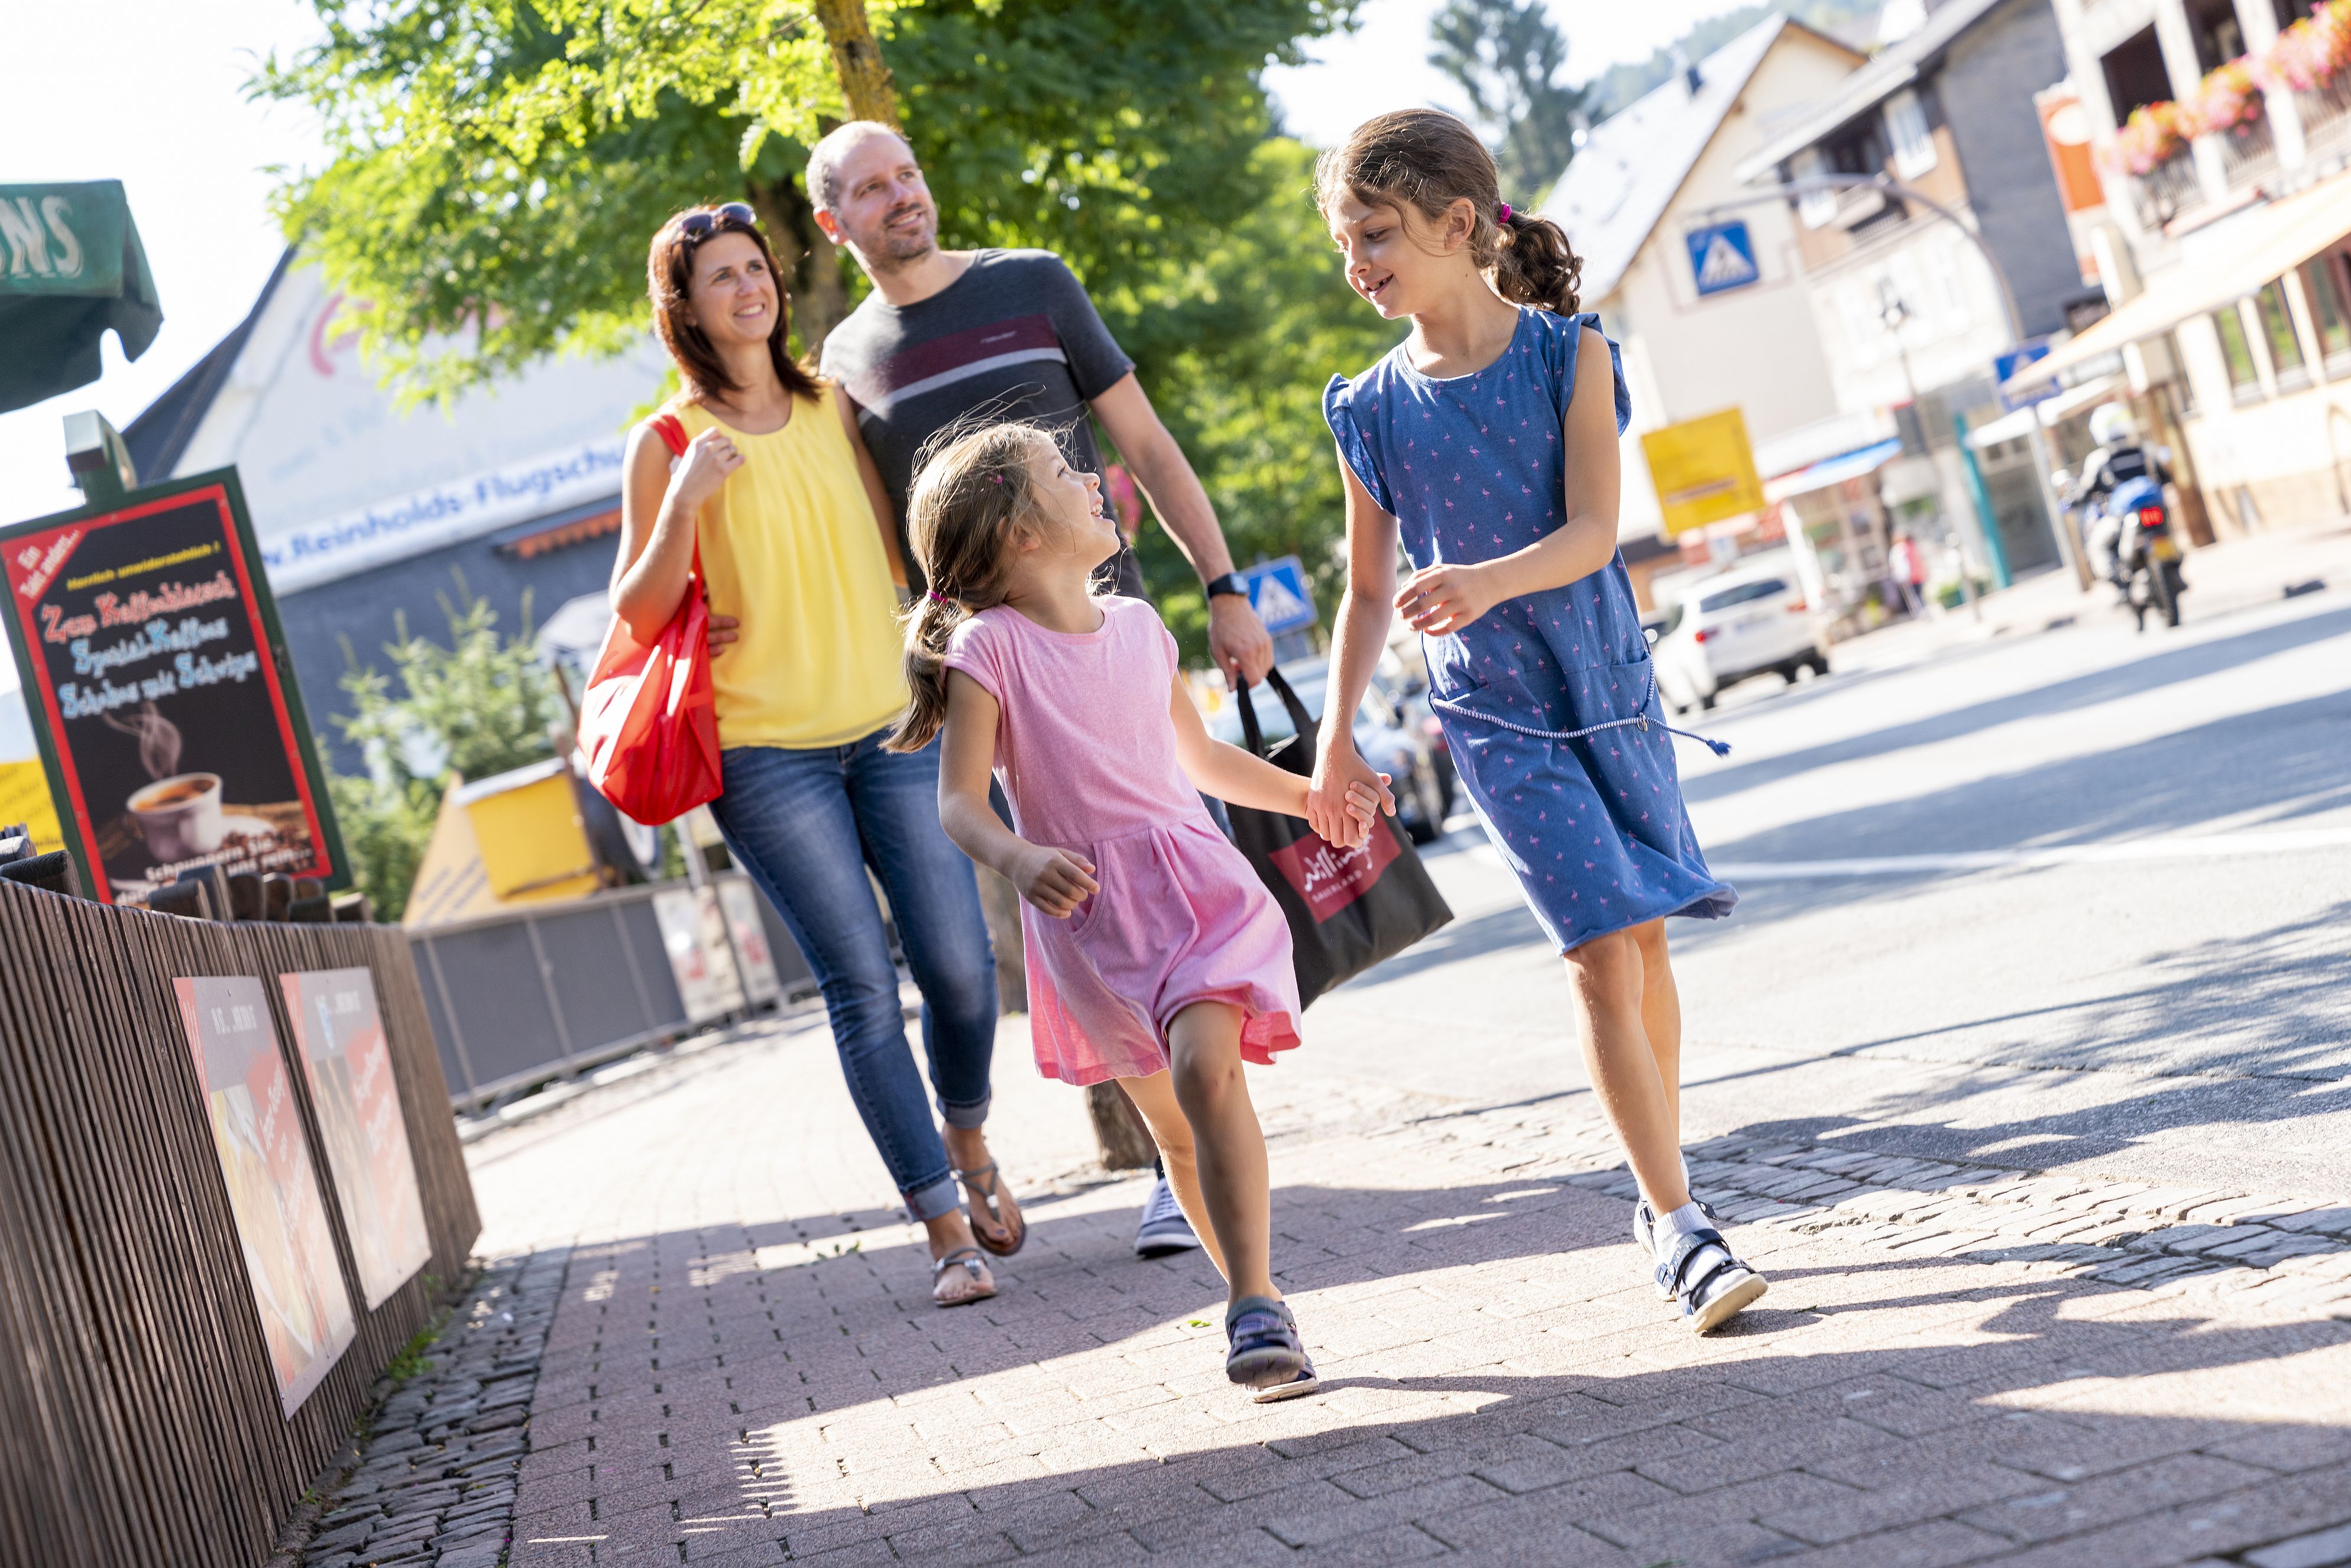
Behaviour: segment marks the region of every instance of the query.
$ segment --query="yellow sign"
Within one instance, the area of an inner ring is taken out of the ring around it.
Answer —
[[[1643,434],[1641,439],[1668,538],[1731,517],[1761,510],[1765,503],[1740,410],[1736,407]]]
[[[39,759],[0,762],[0,827],[20,823],[29,826],[36,852],[47,852],[63,847],[63,836],[45,771]]]

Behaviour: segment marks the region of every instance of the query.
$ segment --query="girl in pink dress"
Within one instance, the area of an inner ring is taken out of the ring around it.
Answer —
[[[1001,423],[956,439],[923,465],[910,497],[910,536],[932,588],[909,622],[907,667],[913,700],[890,745],[916,750],[942,730],[940,812],[946,832],[977,862],[1000,873],[1022,894],[1032,1031],[1040,1071],[1076,1085],[1118,1078],[1153,1131],[1176,1197],[1228,1281],[1228,1375],[1265,1401],[1312,1392],[1318,1384],[1290,1311],[1270,1281],[1269,1165],[1241,1068],[1297,1044],[1299,1011],[1289,932],[1278,904],[1207,814],[1198,795],[1304,816],[1307,781],[1209,736],[1177,672],[1176,645],[1148,603],[1093,592],[1092,573],[1120,544],[1092,475],[1071,470],[1045,432]],[[1363,788],[1350,800],[1351,848],[1367,833],[1378,800]],[[991,767],[1010,800],[1018,831],[1007,830],[987,799]]]

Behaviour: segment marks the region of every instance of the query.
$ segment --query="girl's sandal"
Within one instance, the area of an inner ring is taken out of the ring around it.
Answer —
[[[1733,1254],[1719,1231],[1707,1228],[1677,1236],[1671,1252],[1658,1261],[1655,1274],[1660,1288],[1669,1290],[1678,1305],[1679,1315],[1694,1333],[1708,1333],[1765,1294],[1766,1281]]]
[[[991,1160],[986,1166],[971,1171],[956,1171],[952,1174],[967,1188],[967,1207],[977,1245],[993,1255],[1006,1258],[1018,1253],[1025,1244],[1028,1234],[1018,1206],[1009,1192],[1000,1188],[998,1164]],[[979,1223],[983,1217],[1002,1228],[1010,1239],[1000,1244],[990,1238]]]
[[[1287,1303],[1252,1295],[1231,1303],[1225,1322],[1228,1343],[1227,1371],[1229,1381],[1252,1389],[1256,1403],[1269,1403],[1318,1391],[1320,1385]]]
[[[1644,1257],[1654,1260],[1656,1256],[1655,1231],[1656,1218],[1655,1212],[1646,1198],[1638,1198],[1633,1223],[1634,1237]],[[1710,1204],[1698,1198],[1694,1193],[1690,1197],[1708,1220],[1719,1228],[1721,1222],[1719,1216]],[[1670,1288],[1661,1281],[1658,1285],[1659,1300],[1670,1302],[1674,1298]]]
[[[994,1298],[998,1292],[992,1278],[976,1248],[958,1248],[934,1260],[934,1304],[945,1309]],[[951,1272],[959,1268],[964,1271],[960,1277]]]

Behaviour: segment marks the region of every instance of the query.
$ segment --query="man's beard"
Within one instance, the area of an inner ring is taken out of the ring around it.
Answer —
[[[902,208],[887,215],[875,233],[873,245],[860,246],[861,254],[870,271],[897,272],[925,258],[936,249],[935,223],[925,225],[919,231],[909,233],[891,230],[889,224],[907,209]]]

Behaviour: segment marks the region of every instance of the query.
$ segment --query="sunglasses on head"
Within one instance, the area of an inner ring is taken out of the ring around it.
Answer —
[[[677,219],[677,228],[688,241],[697,242],[728,225],[747,229],[756,227],[756,214],[746,203],[731,202],[710,210],[691,212]]]

